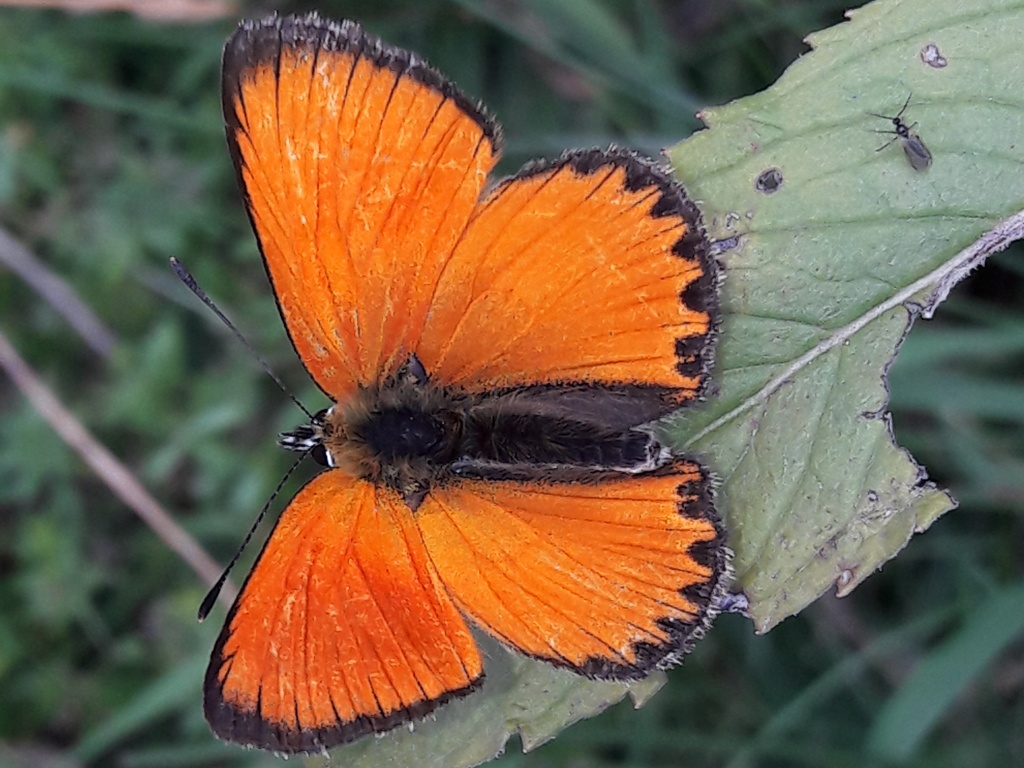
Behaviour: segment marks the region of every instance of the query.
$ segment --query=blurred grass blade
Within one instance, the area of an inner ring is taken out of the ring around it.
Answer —
[[[160,719],[200,701],[201,697],[199,686],[206,664],[206,657],[196,657],[185,661],[155,680],[117,710],[111,717],[86,733],[72,750],[74,755],[83,763],[92,762],[136,731],[151,725]]]
[[[952,619],[953,611],[947,609],[926,614],[914,622],[881,635],[855,653],[845,657],[802,690],[798,695],[776,711],[749,743],[735,753],[725,768],[738,768],[756,764],[756,758],[770,756],[773,749],[785,745],[789,735],[810,719],[810,712],[848,689],[851,680],[858,678],[864,671],[879,660],[895,655],[922,641]]]
[[[667,62],[659,60],[657,48],[645,47],[642,51],[638,44],[603,5],[589,0],[556,3],[530,2],[519,7],[469,0],[455,0],[462,8],[561,65],[584,76],[595,84],[627,94],[668,119],[691,122],[700,103],[677,82]]]
[[[951,708],[957,698],[1011,642],[1024,635],[1024,582],[998,591],[967,616],[964,626],[921,662],[907,681],[886,704],[876,718],[868,739],[869,751],[881,758],[893,761],[904,761],[912,756],[935,726]]]
[[[203,119],[204,115],[184,114],[172,103],[120,90],[98,83],[68,80],[62,74],[23,67],[13,66],[0,69],[0,87],[16,88],[80,103],[96,109],[105,110],[154,122],[188,133],[194,132],[220,134],[222,129],[216,122]]]

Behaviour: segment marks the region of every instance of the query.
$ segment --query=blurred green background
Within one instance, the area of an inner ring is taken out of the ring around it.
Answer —
[[[167,268],[168,257],[179,257],[311,411],[326,403],[303,373],[284,335],[229,166],[219,116],[219,54],[235,18],[154,21],[124,13],[72,14],[0,7],[0,226],[35,258],[12,267],[8,246],[0,247],[0,331],[76,415],[220,563],[226,562],[291,461],[272,439],[303,417]],[[762,638],[740,617],[726,616],[646,708],[619,705],[525,757],[514,739],[501,766],[754,766],[829,765],[1007,766],[1024,762],[1024,329],[1024,251],[1018,245],[957,288],[933,321],[916,325],[891,373],[895,436],[962,504],[843,601],[828,596]],[[208,733],[200,708],[201,675],[224,612],[199,626],[194,614],[207,586],[68,449],[4,374],[0,378],[0,765],[233,766],[274,764],[277,759],[218,744]],[[818,0],[642,1],[325,2],[316,5],[326,16],[355,18],[388,41],[421,53],[490,109],[506,129],[505,171],[565,148],[616,143],[655,153],[697,130],[696,110],[764,89],[802,52],[806,33],[841,22],[845,3]],[[95,334],[93,349],[56,310],[62,302],[28,285],[53,275],[61,277],[114,336],[109,350]],[[309,3],[267,4],[238,9],[240,15],[309,9]]]

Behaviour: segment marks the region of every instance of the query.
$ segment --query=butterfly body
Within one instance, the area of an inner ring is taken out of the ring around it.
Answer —
[[[598,480],[604,472],[636,473],[655,470],[669,462],[671,455],[650,432],[642,429],[643,412],[627,416],[625,429],[614,425],[612,416],[591,418],[573,403],[581,397],[609,411],[623,406],[621,395],[580,387],[545,387],[537,391],[515,390],[505,393],[464,393],[451,391],[407,371],[421,367],[416,360],[397,377],[377,387],[361,390],[354,398],[318,413],[313,423],[281,437],[284,446],[303,451],[323,447],[322,465],[340,469],[355,478],[386,485],[401,494],[414,513],[431,487],[470,477],[493,479],[517,478],[556,481]],[[622,421],[621,411],[613,418]]]
[[[205,713],[214,731],[223,739],[286,753],[316,752],[412,721],[482,686],[485,665],[469,623],[520,653],[595,679],[633,680],[677,663],[709,626],[728,582],[729,558],[707,471],[694,459],[675,457],[647,425],[700,397],[707,387],[716,323],[717,273],[696,207],[667,170],[626,150],[582,150],[532,164],[492,186],[487,180],[500,152],[501,131],[487,113],[416,56],[381,42],[351,22],[333,23],[314,15],[243,23],[224,48],[223,99],[228,141],[248,211],[287,331],[303,364],[333,404],[279,440],[286,448],[309,452],[326,467],[298,493],[283,512],[226,619],[205,677]]]

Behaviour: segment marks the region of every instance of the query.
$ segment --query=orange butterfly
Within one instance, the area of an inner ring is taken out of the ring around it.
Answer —
[[[313,15],[243,23],[225,46],[222,100],[231,154],[285,325],[305,368],[335,404],[281,439],[287,448],[309,452],[328,468],[305,486],[285,509],[234,605],[216,644],[205,680],[205,713],[215,733],[225,740],[285,753],[315,752],[411,721],[481,686],[485,669],[466,619],[518,652],[594,678],[629,681],[678,662],[707,627],[725,590],[728,557],[706,470],[692,460],[674,458],[643,425],[698,397],[706,384],[716,317],[716,272],[696,208],[668,172],[626,150],[582,151],[535,163],[487,189],[501,146],[500,128],[482,109],[414,54],[386,45],[351,22],[334,23]]]

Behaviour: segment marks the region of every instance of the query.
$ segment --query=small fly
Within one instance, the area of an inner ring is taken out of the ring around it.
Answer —
[[[916,122],[908,126],[903,120],[902,117],[909,104],[911,96],[909,96],[896,116],[888,116],[875,113],[867,113],[873,116],[891,121],[894,127],[893,131],[875,131],[879,133],[893,134],[893,138],[875,151],[881,151],[898,139],[911,166],[918,171],[925,171],[932,164],[932,154],[918,135],[911,130],[917,126]]]

